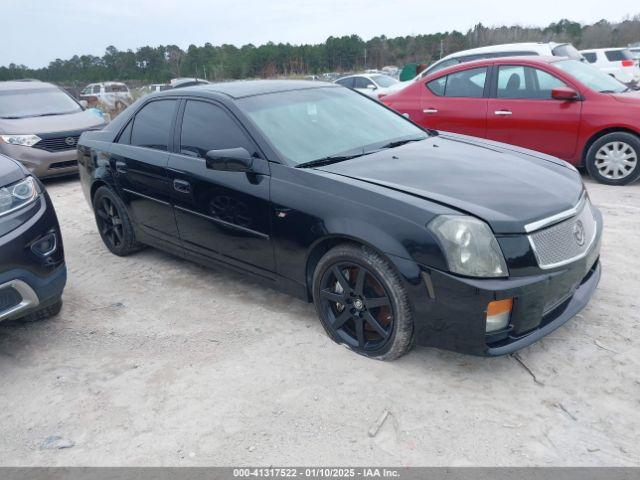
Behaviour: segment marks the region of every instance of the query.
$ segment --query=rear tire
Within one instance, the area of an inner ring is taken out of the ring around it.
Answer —
[[[118,195],[114,193],[111,189],[105,186],[101,186],[96,190],[93,200],[93,205],[96,222],[101,237],[104,243],[111,252],[119,256],[126,256],[141,249],[141,245],[136,241],[133,227],[124,204]]]
[[[613,132],[598,138],[589,149],[586,158],[586,168],[592,178],[601,183],[611,185],[625,185],[635,182],[640,176],[640,138],[633,134],[625,132]]]
[[[335,342],[343,344],[358,354],[380,360],[393,360],[407,353],[412,346],[413,334],[413,319],[407,296],[398,275],[389,263],[377,253],[369,248],[352,244],[343,244],[332,249],[323,256],[316,267],[313,278],[313,297],[317,312],[326,331]]]

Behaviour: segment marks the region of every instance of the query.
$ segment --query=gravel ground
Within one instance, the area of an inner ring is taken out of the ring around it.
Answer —
[[[150,248],[126,259],[111,255],[102,244],[76,178],[47,183],[61,222],[70,272],[61,315],[37,324],[0,323],[0,466],[121,465],[378,465],[403,466],[640,465],[640,241],[640,184],[624,188],[607,187],[586,180],[593,202],[603,210],[606,228],[602,250],[603,278],[589,306],[568,324],[516,356],[486,359],[419,347],[393,364],[364,359],[331,342],[325,335],[311,305],[266,288],[228,271],[209,270]],[[385,411],[390,412],[374,436],[375,424]]]

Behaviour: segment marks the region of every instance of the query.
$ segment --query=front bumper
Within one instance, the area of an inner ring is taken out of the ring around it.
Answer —
[[[28,147],[17,145],[2,144],[0,147],[0,152],[22,163],[31,173],[40,178],[62,176],[74,174],[78,173],[77,155],[76,148],[57,152],[52,152],[32,147]]]
[[[584,257],[569,264],[550,270],[536,269],[535,273],[503,279],[479,279],[465,278],[441,271],[420,266],[420,281],[415,274],[404,276],[407,281],[405,285],[413,308],[415,328],[414,335],[416,344],[440,348],[477,355],[494,356],[512,353],[537,341],[562,325],[584,308],[592,297],[600,279],[601,271],[599,259],[602,230],[602,219],[598,213],[597,235],[591,248]],[[491,301],[513,298],[513,306],[508,327],[503,330],[486,334],[486,310]]]
[[[0,218],[0,320],[19,318],[39,309],[53,304],[61,297],[66,281],[66,270],[62,240],[56,215],[48,195],[44,191],[37,200],[24,208],[11,213]],[[41,248],[43,239],[56,240],[44,250]]]

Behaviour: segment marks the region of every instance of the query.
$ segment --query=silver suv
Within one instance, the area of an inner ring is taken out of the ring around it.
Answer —
[[[67,93],[52,84],[36,81],[9,81],[0,83],[0,152],[19,161],[29,170],[39,178],[71,174],[78,171],[76,147],[79,136],[83,131],[102,128],[105,124],[105,120],[98,111],[85,109]]]

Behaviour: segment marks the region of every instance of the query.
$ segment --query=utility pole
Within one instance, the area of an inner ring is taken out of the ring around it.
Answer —
[[[364,51],[364,68],[366,71],[367,67],[367,49],[365,46]]]
[[[440,60],[443,56],[443,40],[441,37],[440,44]]]

